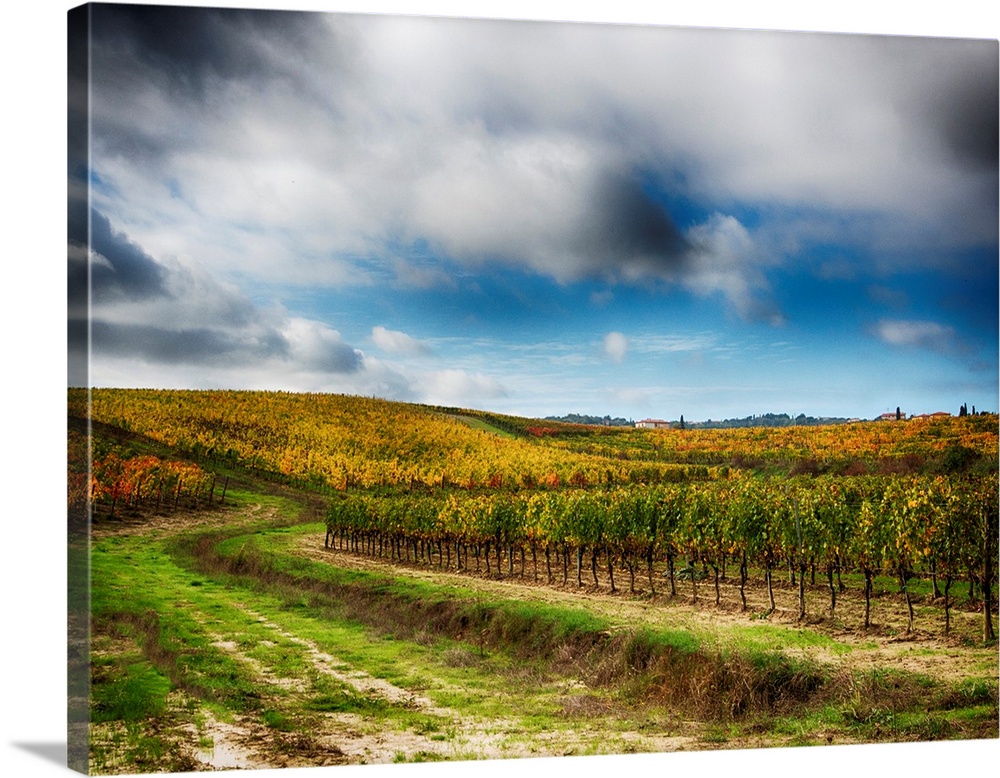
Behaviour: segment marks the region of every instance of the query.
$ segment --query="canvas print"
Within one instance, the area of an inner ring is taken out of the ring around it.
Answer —
[[[68,286],[69,767],[97,775],[614,755],[810,747],[816,760],[836,746],[998,739],[998,41],[986,40],[92,3],[69,11]]]

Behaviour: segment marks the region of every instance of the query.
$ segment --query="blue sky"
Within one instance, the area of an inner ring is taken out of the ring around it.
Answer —
[[[91,301],[70,294],[70,322],[92,321],[91,384],[122,386],[262,388],[353,393],[538,416],[570,413],[697,420],[771,412],[869,418],[899,406],[907,413],[998,408],[997,41],[341,14],[270,13],[190,8],[159,12],[106,7],[94,13],[89,211],[71,159],[70,280],[92,273]]]

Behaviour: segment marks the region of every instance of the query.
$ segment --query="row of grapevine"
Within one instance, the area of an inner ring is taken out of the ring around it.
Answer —
[[[762,570],[773,610],[773,574],[790,566],[798,574],[800,617],[805,617],[804,577],[808,568],[823,570],[828,580],[830,614],[835,614],[842,570],[860,573],[865,582],[865,627],[869,626],[873,577],[893,574],[904,592],[914,576],[933,578],[935,592],[943,581],[945,629],[950,627],[951,584],[958,580],[973,581],[983,594],[984,636],[992,639],[992,589],[996,575],[997,475],[985,478],[889,477],[763,479],[739,477],[715,481],[649,487],[500,494],[381,497],[359,494],[332,500],[328,515],[326,544],[392,559],[421,560],[456,568],[501,575],[525,574],[526,558],[531,558],[536,579],[543,561],[547,582],[568,581],[571,568],[582,587],[586,560],[596,586],[599,564],[615,591],[615,569],[628,573],[630,590],[635,591],[635,573],[645,573],[651,593],[656,593],[655,567],[666,563],[665,577],[673,595],[679,579],[687,576],[697,599],[696,563],[712,571],[716,602],[727,563],[739,569],[739,591],[745,608],[749,567]],[[913,608],[907,593],[909,621],[912,628]]]
[[[89,488],[89,495],[95,514],[100,510],[106,510],[109,517],[115,517],[116,510],[163,509],[176,508],[182,504],[197,505],[201,502],[211,502],[215,494],[216,476],[191,463],[173,460],[165,460],[149,455],[122,457],[113,452],[92,461]]]

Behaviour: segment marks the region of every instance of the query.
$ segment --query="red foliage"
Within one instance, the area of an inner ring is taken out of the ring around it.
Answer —
[[[557,437],[561,432],[557,429],[548,427],[536,426],[526,426],[526,432],[535,437]]]

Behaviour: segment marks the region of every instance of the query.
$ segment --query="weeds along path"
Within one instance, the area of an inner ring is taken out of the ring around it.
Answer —
[[[309,606],[307,593],[198,570],[178,553],[178,541],[211,533],[217,537],[284,529],[294,538],[297,506],[281,501],[257,501],[202,513],[179,513],[95,524],[92,536],[93,597],[91,770],[104,773],[267,767],[671,750],[703,746],[703,726],[666,711],[623,706],[613,691],[592,689],[577,678],[450,639],[406,640],[374,632],[359,623],[332,617]]]

